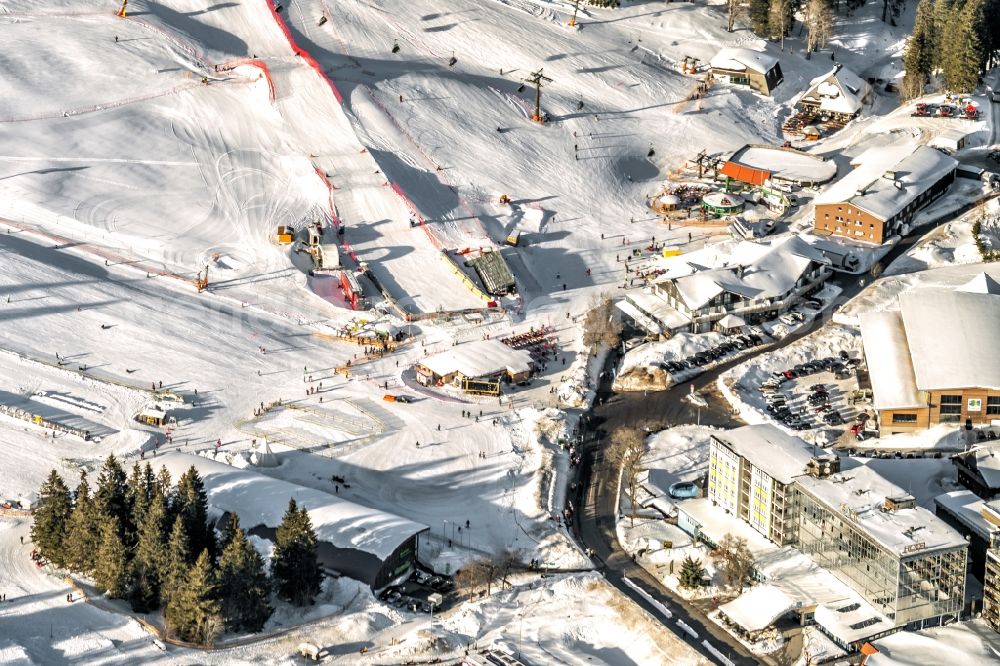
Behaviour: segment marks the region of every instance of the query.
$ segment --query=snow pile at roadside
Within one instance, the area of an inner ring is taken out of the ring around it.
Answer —
[[[459,657],[467,645],[474,643],[480,649],[499,649],[522,656],[524,663],[559,663],[567,666],[653,664],[685,666],[701,663],[699,656],[659,622],[620,595],[596,574],[580,574],[537,580],[527,585],[497,593],[483,601],[471,602],[422,630],[412,632],[402,637],[400,644],[382,651],[380,659],[400,662],[425,656],[449,654]]]
[[[588,408],[596,396],[596,388],[600,379],[601,371],[609,351],[603,347],[595,356],[583,350],[577,352],[571,366],[560,375],[560,381],[556,388],[556,394],[560,404],[568,407],[584,409]]]
[[[548,566],[563,568],[584,568],[589,566],[589,562],[570,535],[561,515],[565,503],[569,472],[569,440],[572,428],[563,413],[553,408],[538,410],[529,408],[516,411],[518,419],[511,432],[523,457],[522,469],[531,474],[530,478],[513,498],[510,509],[514,524],[514,537],[512,548],[520,553],[522,560],[540,559]],[[559,439],[567,440],[565,450],[560,450]]]

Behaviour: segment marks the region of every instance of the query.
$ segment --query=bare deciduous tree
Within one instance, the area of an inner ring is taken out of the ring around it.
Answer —
[[[780,39],[782,52],[784,47],[784,39],[791,27],[791,23],[793,19],[792,8],[792,0],[772,0],[769,8],[768,23],[771,39]]]
[[[743,583],[747,578],[753,566],[753,558],[745,538],[735,536],[727,533],[720,541],[717,547],[712,553],[713,558],[719,563],[720,569],[725,576],[729,586],[742,587]]]
[[[746,11],[746,7],[745,0],[727,0],[727,14],[728,18],[727,29],[730,33],[734,31],[734,26],[737,19],[742,18]]]
[[[593,296],[590,302],[590,308],[585,317],[584,324],[583,343],[595,354],[599,345],[614,347],[619,343],[622,330],[621,323],[615,312],[613,301],[608,294]]]
[[[455,574],[454,581],[458,590],[465,593],[469,601],[485,585],[487,568],[483,564],[483,560],[475,560],[469,562],[464,566]]]
[[[808,30],[807,53],[810,53],[826,45],[832,31],[833,13],[827,0],[808,0],[804,15],[804,21]]]
[[[640,474],[644,471],[643,460],[645,453],[645,433],[638,428],[627,426],[618,429],[612,433],[610,445],[607,450],[608,459],[621,474],[622,480],[628,489],[630,500],[630,519],[633,526],[636,513],[636,503],[635,499],[637,494]]]

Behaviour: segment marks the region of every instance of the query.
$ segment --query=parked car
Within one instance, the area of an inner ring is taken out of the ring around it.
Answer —
[[[827,392],[826,386],[822,384],[815,384],[809,387],[811,391],[816,392]]]
[[[668,489],[668,493],[672,499],[685,499],[698,497],[699,490],[696,484],[691,482],[683,481],[672,484]]]
[[[794,326],[799,322],[793,317],[792,317],[790,313],[786,313],[779,316],[779,321],[789,326]]]

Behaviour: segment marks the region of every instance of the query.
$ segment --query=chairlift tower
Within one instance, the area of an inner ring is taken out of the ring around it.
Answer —
[[[576,19],[579,8],[580,0],[574,0],[574,11],[572,16],[568,24],[571,28],[572,27],[576,26]]]
[[[552,83],[552,79],[543,75],[543,69],[539,69],[537,72],[533,72],[531,75],[524,79],[524,82],[535,86],[536,95],[535,96],[535,110],[531,120],[539,123],[543,122],[540,109],[541,89],[545,83]]]

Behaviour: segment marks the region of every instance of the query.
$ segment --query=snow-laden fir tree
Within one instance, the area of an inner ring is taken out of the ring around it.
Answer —
[[[39,491],[38,505],[34,512],[31,530],[31,538],[37,550],[47,559],[58,566],[66,566],[67,556],[65,544],[72,512],[72,499],[70,491],[56,471],[52,470]]]
[[[265,572],[264,560],[255,547],[248,541],[245,533],[240,527],[238,517],[232,513],[226,527],[225,545],[220,555],[218,567],[220,611],[227,630],[259,632],[273,612],[270,602],[271,589],[270,582]]]
[[[298,509],[294,498],[289,501],[286,512],[276,532],[276,539],[271,564],[274,585],[279,597],[299,606],[311,604],[321,588],[322,574],[317,557],[317,539],[306,509]]]

